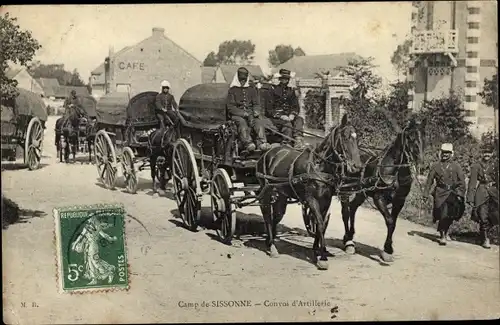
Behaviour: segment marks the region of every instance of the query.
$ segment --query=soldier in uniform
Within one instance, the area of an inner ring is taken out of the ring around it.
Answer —
[[[170,83],[166,80],[161,81],[161,91],[156,97],[155,106],[156,110],[156,115],[160,121],[160,128],[164,130],[167,124],[171,126],[176,126],[179,120],[175,111],[177,111],[177,103],[174,97],[170,92]]]
[[[78,115],[78,117],[81,117],[86,115],[84,109],[83,111],[83,106],[81,100],[77,97],[76,92],[73,88],[70,93],[70,96],[65,99],[63,106],[65,109],[65,116],[69,115],[69,111],[68,110],[71,104],[72,105],[73,105]]]
[[[440,234],[439,245],[446,245],[451,239],[448,234],[449,228],[454,220],[458,220],[462,217],[465,210],[465,204],[464,200],[465,192],[465,179],[464,174],[460,166],[455,162],[451,160],[453,153],[453,145],[450,143],[445,143],[441,145],[440,161],[433,165],[430,170],[424,192],[425,197],[429,197],[430,189],[435,180],[436,185],[432,195],[434,197],[433,222],[438,221],[438,230]]]
[[[471,219],[479,223],[480,229],[481,245],[488,250],[490,247],[490,242],[487,235],[490,228],[499,223],[498,202],[498,187],[497,183],[498,173],[498,166],[493,162],[491,158],[493,154],[493,146],[488,144],[482,148],[482,160],[471,167],[471,173],[468,186],[467,203],[473,207]]]
[[[303,118],[299,116],[299,105],[297,96],[294,89],[288,86],[291,76],[290,70],[282,69],[279,72],[279,84],[274,87],[272,94],[272,104],[266,112],[266,116],[271,119],[280,132],[287,136],[287,137],[295,139],[295,147],[299,148],[303,147],[303,132],[304,122]],[[287,143],[288,139],[283,141]]]
[[[270,148],[267,142],[264,125],[260,118],[260,102],[255,87],[250,87],[248,70],[244,67],[240,67],[232,81],[228,93],[227,106],[229,118],[236,123],[239,137],[246,151],[250,152],[254,151],[257,147],[261,150],[266,150]],[[257,145],[252,141],[251,131],[255,132]]]

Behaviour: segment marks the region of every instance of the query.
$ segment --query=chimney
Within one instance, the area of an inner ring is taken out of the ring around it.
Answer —
[[[152,30],[152,34],[155,38],[156,37],[164,36],[165,29],[163,28],[158,27],[154,27]]]

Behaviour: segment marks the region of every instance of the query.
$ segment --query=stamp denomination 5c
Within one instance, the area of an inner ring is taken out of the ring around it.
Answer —
[[[117,289],[128,289],[129,281],[124,226],[125,211],[122,205],[116,204],[114,205],[74,206],[54,209],[57,263],[57,274],[60,292],[72,292],[105,291]]]

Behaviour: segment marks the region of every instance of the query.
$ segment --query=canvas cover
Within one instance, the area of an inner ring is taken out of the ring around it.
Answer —
[[[81,97],[82,105],[86,113],[91,117],[95,117],[97,116],[96,111],[96,106],[97,102],[96,99],[91,96],[83,96]]]
[[[132,123],[136,121],[139,122],[143,122],[152,121],[157,122],[155,111],[155,102],[158,92],[149,91],[147,92],[139,93],[130,100],[127,109],[127,113],[129,120]]]
[[[116,92],[107,94],[101,97],[97,103],[96,108],[97,118],[97,122],[100,123],[112,125],[125,125],[127,117],[127,109],[129,102],[129,93]]]
[[[16,98],[9,101],[4,101],[2,104],[2,111],[1,120],[4,122],[12,122],[16,120],[17,116],[22,115],[30,117],[38,117],[42,121],[47,121],[47,115],[46,106],[42,99],[39,95],[27,90],[22,89],[18,88],[19,95]]]
[[[196,124],[204,125],[221,123],[226,121],[226,103],[229,85],[225,83],[210,83],[206,84],[201,84],[191,87],[183,94],[179,102],[179,111],[186,121]]]

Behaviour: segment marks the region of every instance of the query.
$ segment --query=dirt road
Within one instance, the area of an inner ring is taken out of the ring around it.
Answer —
[[[392,320],[415,319],[476,319],[500,317],[499,254],[497,245],[489,251],[470,244],[454,242],[443,248],[427,237],[436,235],[434,230],[399,219],[395,236],[395,262],[389,266],[381,263],[377,255],[386,235],[386,226],[378,212],[361,208],[358,213],[356,233],[357,255],[347,255],[340,249],[343,227],[339,214],[340,204],[335,200],[331,207],[332,217],[327,234],[329,251],[335,255],[329,259],[330,270],[320,272],[308,261],[312,238],[290,233],[291,228],[304,229],[299,206],[290,206],[283,222],[282,237],[278,245],[281,257],[273,260],[263,252],[263,238],[247,234],[262,230],[259,208],[245,208],[239,213],[237,230],[244,234],[230,248],[213,239],[215,230],[208,229],[193,233],[181,227],[171,195],[161,196],[151,194],[148,171],[141,173],[140,190],[136,195],[127,194],[120,188],[115,191],[109,191],[97,185],[97,171],[94,165],[61,164],[56,161],[52,130],[55,119],[51,118],[46,131],[43,168],[31,172],[25,169],[9,170],[2,173],[2,191],[24,209],[43,211],[46,215],[12,225],[2,233],[4,323],[26,324],[55,323],[106,323],[262,321]],[[123,202],[128,212],[146,226],[147,231],[131,218],[126,225],[131,285],[129,292],[75,295],[59,294],[57,290],[52,208],[63,205],[105,203]],[[213,307],[216,300],[250,300],[252,307]],[[205,201],[203,211],[204,225],[210,225],[209,201]],[[293,306],[293,301],[301,301],[314,306]],[[209,302],[209,307],[201,306],[202,302]],[[283,306],[268,306],[273,303]]]

